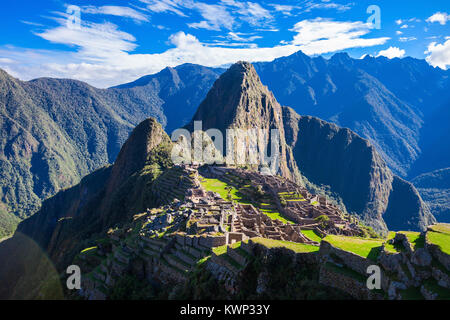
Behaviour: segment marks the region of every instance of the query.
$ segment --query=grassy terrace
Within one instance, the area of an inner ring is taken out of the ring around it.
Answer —
[[[223,199],[228,200],[228,194],[230,194],[232,200],[238,203],[243,204],[252,204],[259,210],[273,220],[277,219],[285,223],[295,223],[282,216],[278,211],[274,210],[274,205],[267,203],[258,203],[251,201],[235,187],[224,182],[218,179],[210,179],[202,177],[201,176],[200,181],[202,185],[206,190],[218,193]],[[248,189],[248,185],[243,187]],[[230,191],[227,190],[230,188]]]
[[[216,179],[210,179],[202,177],[200,181],[203,187],[208,191],[210,191],[218,193],[222,198],[227,200],[228,198],[228,192],[227,188],[229,187],[232,200],[239,202],[243,200],[242,195],[236,188],[220,180]]]
[[[306,201],[302,195],[294,192],[280,192],[278,194],[280,198],[281,199],[287,201]]]
[[[396,232],[391,232],[393,231],[389,232],[389,233],[385,243],[385,251],[392,253],[398,253],[402,252],[404,248],[403,248],[401,244],[390,244],[389,241],[395,238]]]
[[[301,230],[302,233],[308,238],[313,241],[315,241],[320,243],[322,240],[322,238],[313,230]]]
[[[405,234],[409,242],[412,244],[414,249],[423,248],[425,244],[425,238],[421,236],[420,232],[410,232],[402,231],[398,233]]]
[[[433,244],[437,245],[441,250],[444,253],[450,255],[450,234],[446,233],[435,232],[429,231],[426,236],[428,241]]]
[[[435,232],[445,233],[446,234],[450,234],[450,224],[438,224],[431,226],[428,228]]]
[[[308,253],[315,252],[319,250],[319,247],[317,246],[310,245],[299,243],[285,241],[262,238],[254,238],[251,240],[255,243],[258,243],[268,248],[286,248],[298,253]]]
[[[217,247],[213,248],[212,247],[212,251],[217,255],[221,255],[227,252],[227,245]],[[241,244],[240,240],[239,242],[232,243],[231,247],[232,249],[236,249],[240,248]]]
[[[343,250],[351,252],[363,257],[371,260],[376,261],[377,258],[381,250],[381,248],[385,240],[378,240],[352,237],[332,235],[328,235],[323,239],[334,246]]]
[[[426,235],[428,241],[433,244],[437,245],[441,250],[443,252],[447,254],[450,254],[450,224],[438,224],[429,227],[429,230]]]

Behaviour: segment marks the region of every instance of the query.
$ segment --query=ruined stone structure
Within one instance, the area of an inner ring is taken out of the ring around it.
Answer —
[[[239,189],[245,194],[245,189],[239,188],[245,184],[251,184],[254,188],[258,188],[271,197],[279,212],[302,229],[313,230],[320,234],[335,234],[351,236],[355,236],[360,235],[361,231],[354,218],[344,214],[338,207],[328,202],[326,197],[321,195],[313,195],[305,188],[298,185],[291,181],[280,176],[264,175],[257,172],[237,168],[221,167],[214,167],[210,166],[203,170],[202,174],[206,176],[223,180]],[[326,217],[321,220],[321,216]]]

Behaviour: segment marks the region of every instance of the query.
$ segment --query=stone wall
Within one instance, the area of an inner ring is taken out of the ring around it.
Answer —
[[[239,265],[244,266],[246,265],[248,261],[246,257],[240,254],[234,249],[228,246],[227,249],[227,254],[239,264]]]
[[[431,243],[426,238],[425,248],[430,252],[432,256],[438,260],[449,272],[450,270],[450,255],[444,254],[438,246]]]
[[[348,276],[335,272],[326,267],[326,265],[322,265],[320,269],[319,283],[323,285],[338,289],[350,295],[354,298],[360,300],[380,300],[384,298],[382,296],[371,291],[367,288],[366,284]]]
[[[346,266],[355,271],[363,275],[367,275],[367,268],[371,265],[375,265],[376,263],[370,260],[353,253],[337,248],[333,246],[328,242],[322,239],[320,246],[319,254],[324,257],[325,256],[334,255],[338,257]]]

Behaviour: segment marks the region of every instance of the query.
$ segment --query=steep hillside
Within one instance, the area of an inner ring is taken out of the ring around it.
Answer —
[[[425,124],[421,132],[421,144],[423,152],[412,168],[409,174],[409,178],[413,178],[417,175],[449,167],[450,165],[450,148],[446,142],[450,140],[450,126],[448,125],[450,121],[450,92],[443,96],[445,97],[445,103],[435,107],[433,111],[429,113],[425,120]]]
[[[285,108],[284,113],[287,141],[293,149],[295,158],[302,174],[310,181],[318,185],[327,185],[342,198],[348,212],[359,214],[367,224],[378,230],[423,229],[435,220],[415,189],[411,184],[396,177],[391,171],[376,150],[369,142],[349,130],[310,116],[300,116],[289,108]],[[397,191],[399,189],[405,192]]]
[[[327,60],[321,57],[311,58],[299,52],[293,55],[277,59],[269,63],[256,63],[255,67],[264,83],[273,91],[280,103],[290,106],[299,113],[315,116],[349,128],[370,141],[377,149],[394,172],[403,176],[407,175],[410,168],[421,152],[420,139],[420,132],[425,116],[436,106],[442,95],[449,87],[448,72],[432,68],[424,61],[408,58],[390,60],[382,57],[376,58],[367,57],[362,60],[353,59],[344,53],[340,53]]]
[[[362,217],[366,223],[379,231],[385,231],[389,228],[394,229],[424,229],[434,219],[413,186],[402,180],[397,180],[382,158],[371,144],[351,131],[312,117],[300,116],[292,109],[280,106],[270,91],[262,85],[258,75],[251,64],[241,62],[234,65],[217,80],[205,99],[200,105],[188,128],[193,131],[193,122],[202,120],[203,130],[216,127],[223,132],[230,128],[275,128],[279,130],[281,143],[280,174],[286,177],[295,177],[297,182],[302,183],[304,179],[318,186],[325,185],[342,200],[347,210]],[[404,213],[395,205],[407,207],[402,201],[414,199],[417,204]],[[394,208],[389,211],[396,217],[390,219],[387,226],[383,217],[389,207]],[[397,191],[390,202],[394,179],[398,190],[404,188],[404,192]]]
[[[428,205],[438,221],[446,222],[450,222],[450,205],[449,201],[450,197],[450,168],[446,168],[423,174],[413,179],[412,182],[419,191],[423,199]]]
[[[141,212],[160,203],[160,199],[151,188],[165,171],[170,170],[171,163],[170,159],[171,143],[169,138],[164,132],[161,125],[153,119],[148,119],[136,127],[122,148],[116,161],[113,166],[103,168],[87,176],[77,185],[68,190],[59,193],[50,199],[44,202],[40,211],[19,225],[17,232],[24,234],[33,239],[42,247],[57,264],[72,258],[73,250],[87,241],[93,235],[128,219],[134,214]],[[168,193],[168,201],[173,200]]]
[[[184,64],[174,68],[168,67],[156,74],[145,76],[133,82],[121,85],[110,89],[109,91],[113,91],[113,89],[121,89],[126,92],[133,92],[137,94],[144,94],[148,92],[152,92],[159,98],[155,102],[157,106],[162,109],[167,120],[165,128],[166,132],[170,134],[174,130],[182,127],[190,121],[198,106],[204,98],[214,82],[225,69],[217,68],[211,68],[190,64]]]
[[[132,128],[147,117],[152,116],[169,129],[179,127],[188,122],[197,106],[221,71],[193,65],[182,65],[175,69],[168,68],[157,74],[143,78],[131,84],[105,90],[97,89],[79,81],[60,79],[43,78],[26,82],[18,81],[0,69],[0,173],[0,205],[9,216],[15,215],[23,219],[38,210],[42,200],[52,196],[58,191],[78,183],[81,177],[106,164],[114,162],[121,147]],[[9,233],[14,227],[16,219],[4,218],[0,227],[0,233]],[[172,120],[168,124],[167,116]]]

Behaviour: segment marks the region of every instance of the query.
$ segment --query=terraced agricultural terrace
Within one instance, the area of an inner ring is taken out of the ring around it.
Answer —
[[[119,228],[111,229],[105,237],[80,252],[76,259],[90,275],[84,279],[84,297],[91,299],[99,299],[108,297],[125,274],[132,274],[153,284],[156,278],[162,284],[188,284],[194,281],[192,277],[207,274],[223,285],[226,295],[242,295],[244,277],[267,257],[282,255],[311,270],[317,284],[326,288],[331,287],[345,295],[358,299],[447,299],[449,290],[450,263],[447,244],[449,233],[448,225],[432,225],[427,232],[390,232],[386,238],[367,237],[356,218],[346,217],[324,199],[310,194],[305,190],[279,177],[267,176],[240,169],[209,167],[180,166],[172,169],[167,176],[173,189],[164,191],[174,200],[167,199],[170,203],[135,216],[132,222]],[[380,290],[369,290],[366,285],[367,267],[375,264],[379,266],[384,278]],[[297,216],[293,213],[308,212],[309,217]],[[293,219],[279,219],[290,215]],[[292,207],[285,203],[295,203]]]

